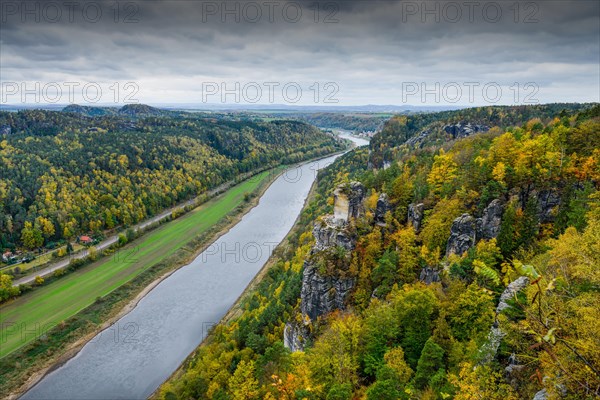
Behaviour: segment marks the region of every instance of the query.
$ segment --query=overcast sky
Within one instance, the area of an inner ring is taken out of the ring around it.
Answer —
[[[318,1],[170,1],[85,1],[25,2],[0,0],[0,67],[3,104],[47,102],[150,103],[238,103],[317,105],[395,104],[400,105],[470,105],[600,101],[600,2],[594,0],[550,1]]]

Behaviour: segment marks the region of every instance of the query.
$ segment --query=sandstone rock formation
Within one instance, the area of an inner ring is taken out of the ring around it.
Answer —
[[[285,324],[284,343],[286,347],[293,351],[302,350],[306,339],[309,334],[308,324],[312,321],[337,309],[344,309],[346,297],[355,285],[355,278],[347,275],[347,266],[342,265],[339,269],[332,271],[323,271],[319,262],[333,254],[349,252],[355,247],[355,241],[351,221],[364,215],[364,202],[366,191],[363,185],[357,181],[350,184],[338,187],[334,193],[334,214],[323,217],[313,228],[313,232],[316,242],[304,263],[304,267],[302,281],[300,310],[302,314],[303,323],[292,322]],[[386,197],[379,197],[385,204]]]
[[[407,218],[409,223],[412,224],[416,232],[420,231],[424,214],[424,206],[423,202],[418,204],[409,204],[408,209],[408,214]]]
[[[537,196],[537,206],[538,210],[537,215],[539,223],[546,223],[553,222],[559,205],[560,205],[560,194],[556,191],[545,190],[538,193]]]
[[[529,284],[529,280],[526,276],[522,276],[517,279],[509,284],[503,292],[500,297],[498,305],[496,309],[496,314],[498,314],[511,306],[507,302],[514,299],[517,293],[525,288]]]
[[[433,268],[429,267],[424,267],[421,271],[419,279],[421,281],[428,285],[435,282],[440,282],[441,280],[439,275],[439,271]]]
[[[442,129],[447,134],[451,135],[452,139],[457,139],[467,137],[482,132],[486,132],[490,129],[487,125],[472,124],[464,121],[456,124],[445,125]],[[410,147],[417,148],[423,148],[426,143],[427,139],[432,133],[432,129],[425,129],[418,134],[406,140],[405,144]]]
[[[388,195],[386,193],[382,193],[379,197],[377,202],[375,214],[374,218],[376,223],[380,225],[385,225],[385,215],[391,208]]]
[[[284,331],[284,346],[293,352],[296,351],[303,351],[306,341],[310,334],[307,326],[302,323],[294,322],[290,322],[285,324]]]
[[[337,276],[328,276],[320,274],[317,267],[309,262],[305,262],[302,284],[301,295],[301,309],[302,313],[308,315],[312,321],[322,315],[327,314],[337,309],[344,309],[344,303],[347,295],[354,286],[355,282],[355,278],[344,278]]]
[[[494,200],[484,209],[482,217],[478,219],[478,239],[488,239],[496,238],[500,232],[501,220],[504,209],[499,199]]]
[[[446,255],[454,254],[461,255],[475,245],[477,238],[477,220],[467,213],[465,213],[454,220],[451,229],[451,233],[447,244]]]
[[[423,144],[431,132],[430,130],[424,130],[419,133],[419,134],[408,139],[408,140],[404,143],[410,147],[422,147]]]
[[[470,123],[462,122],[452,125],[447,125],[443,128],[445,132],[451,135],[453,139],[464,138],[480,132],[487,132],[490,128],[485,125],[474,125]]]
[[[352,250],[354,243],[350,233],[347,228],[347,223],[330,215],[322,218],[319,222],[316,223],[313,229],[313,235],[316,239],[316,243],[313,247],[313,252],[320,251],[337,246],[342,247],[347,250]]]
[[[446,251],[446,255],[454,254],[461,255],[475,245],[479,240],[486,239],[488,240],[497,237],[500,231],[502,212],[503,214],[503,208],[499,200],[494,200],[485,208],[481,218],[474,218],[467,212],[454,220],[451,229],[451,234],[448,241]]]
[[[366,191],[365,187],[359,182],[352,182],[349,184],[339,186],[334,192],[334,218],[341,221],[348,222],[351,218],[355,218],[364,213],[364,206],[363,202],[365,197]]]
[[[496,309],[496,319],[490,330],[486,344],[481,349],[481,363],[484,364],[491,362],[495,358],[501,342],[505,335],[505,333],[500,329],[497,318],[498,314],[511,307],[508,303],[509,300],[514,299],[517,294],[522,290],[526,288],[529,283],[529,279],[523,276],[510,283],[502,293]]]

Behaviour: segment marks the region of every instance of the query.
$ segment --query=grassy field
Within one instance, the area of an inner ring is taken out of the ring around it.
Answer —
[[[9,303],[0,306],[0,358],[1,358],[30,342],[43,333],[93,303],[99,297],[104,296],[135,277],[153,265],[165,259],[183,247],[193,238],[206,231],[244,202],[244,194],[254,192],[269,178],[270,172],[264,172],[236,186],[176,220],[166,223],[124,247],[112,256],[103,259],[77,270],[58,280],[24,295]]]

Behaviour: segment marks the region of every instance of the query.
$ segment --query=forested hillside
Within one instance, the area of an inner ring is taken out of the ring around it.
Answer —
[[[104,116],[102,109],[69,106],[65,112],[34,110],[15,113],[0,112],[0,126],[4,135],[0,137],[0,248],[22,247],[33,249],[61,240],[70,240],[83,233],[91,233],[136,223],[172,205],[200,194],[243,173],[284,163],[291,163],[340,150],[343,146],[337,140],[304,123],[291,121],[253,122],[210,118],[205,115],[165,112],[143,105],[108,111]]]
[[[553,105],[509,108],[490,107],[391,119],[367,149],[359,149],[339,159],[319,176],[317,194],[302,215],[299,226],[261,283],[241,303],[243,313],[215,330],[186,366],[182,374],[161,387],[161,398],[258,399],[522,399],[543,398],[594,399],[600,397],[600,311],[600,106]]]
[[[440,145],[449,140],[467,136],[480,130],[486,131],[492,127],[503,129],[522,124],[537,117],[546,120],[556,117],[561,117],[589,106],[574,103],[568,104],[557,103],[531,106],[500,106],[471,108],[463,110],[395,116],[385,124],[381,133],[374,138],[371,146],[373,154],[371,159],[375,167],[382,167],[386,161],[399,157],[399,152],[409,150],[416,147],[422,147],[426,144],[431,145]]]
[[[292,118],[296,118],[322,128],[340,128],[359,133],[362,132],[375,131],[380,129],[389,117],[389,115],[376,113],[320,113],[293,114],[285,116]]]

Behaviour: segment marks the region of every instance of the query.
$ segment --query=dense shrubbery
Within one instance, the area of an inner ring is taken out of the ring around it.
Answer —
[[[389,114],[365,113],[342,113],[337,112],[333,113],[322,113],[292,114],[287,117],[296,118],[322,128],[341,128],[359,133],[379,130],[390,116]]]

